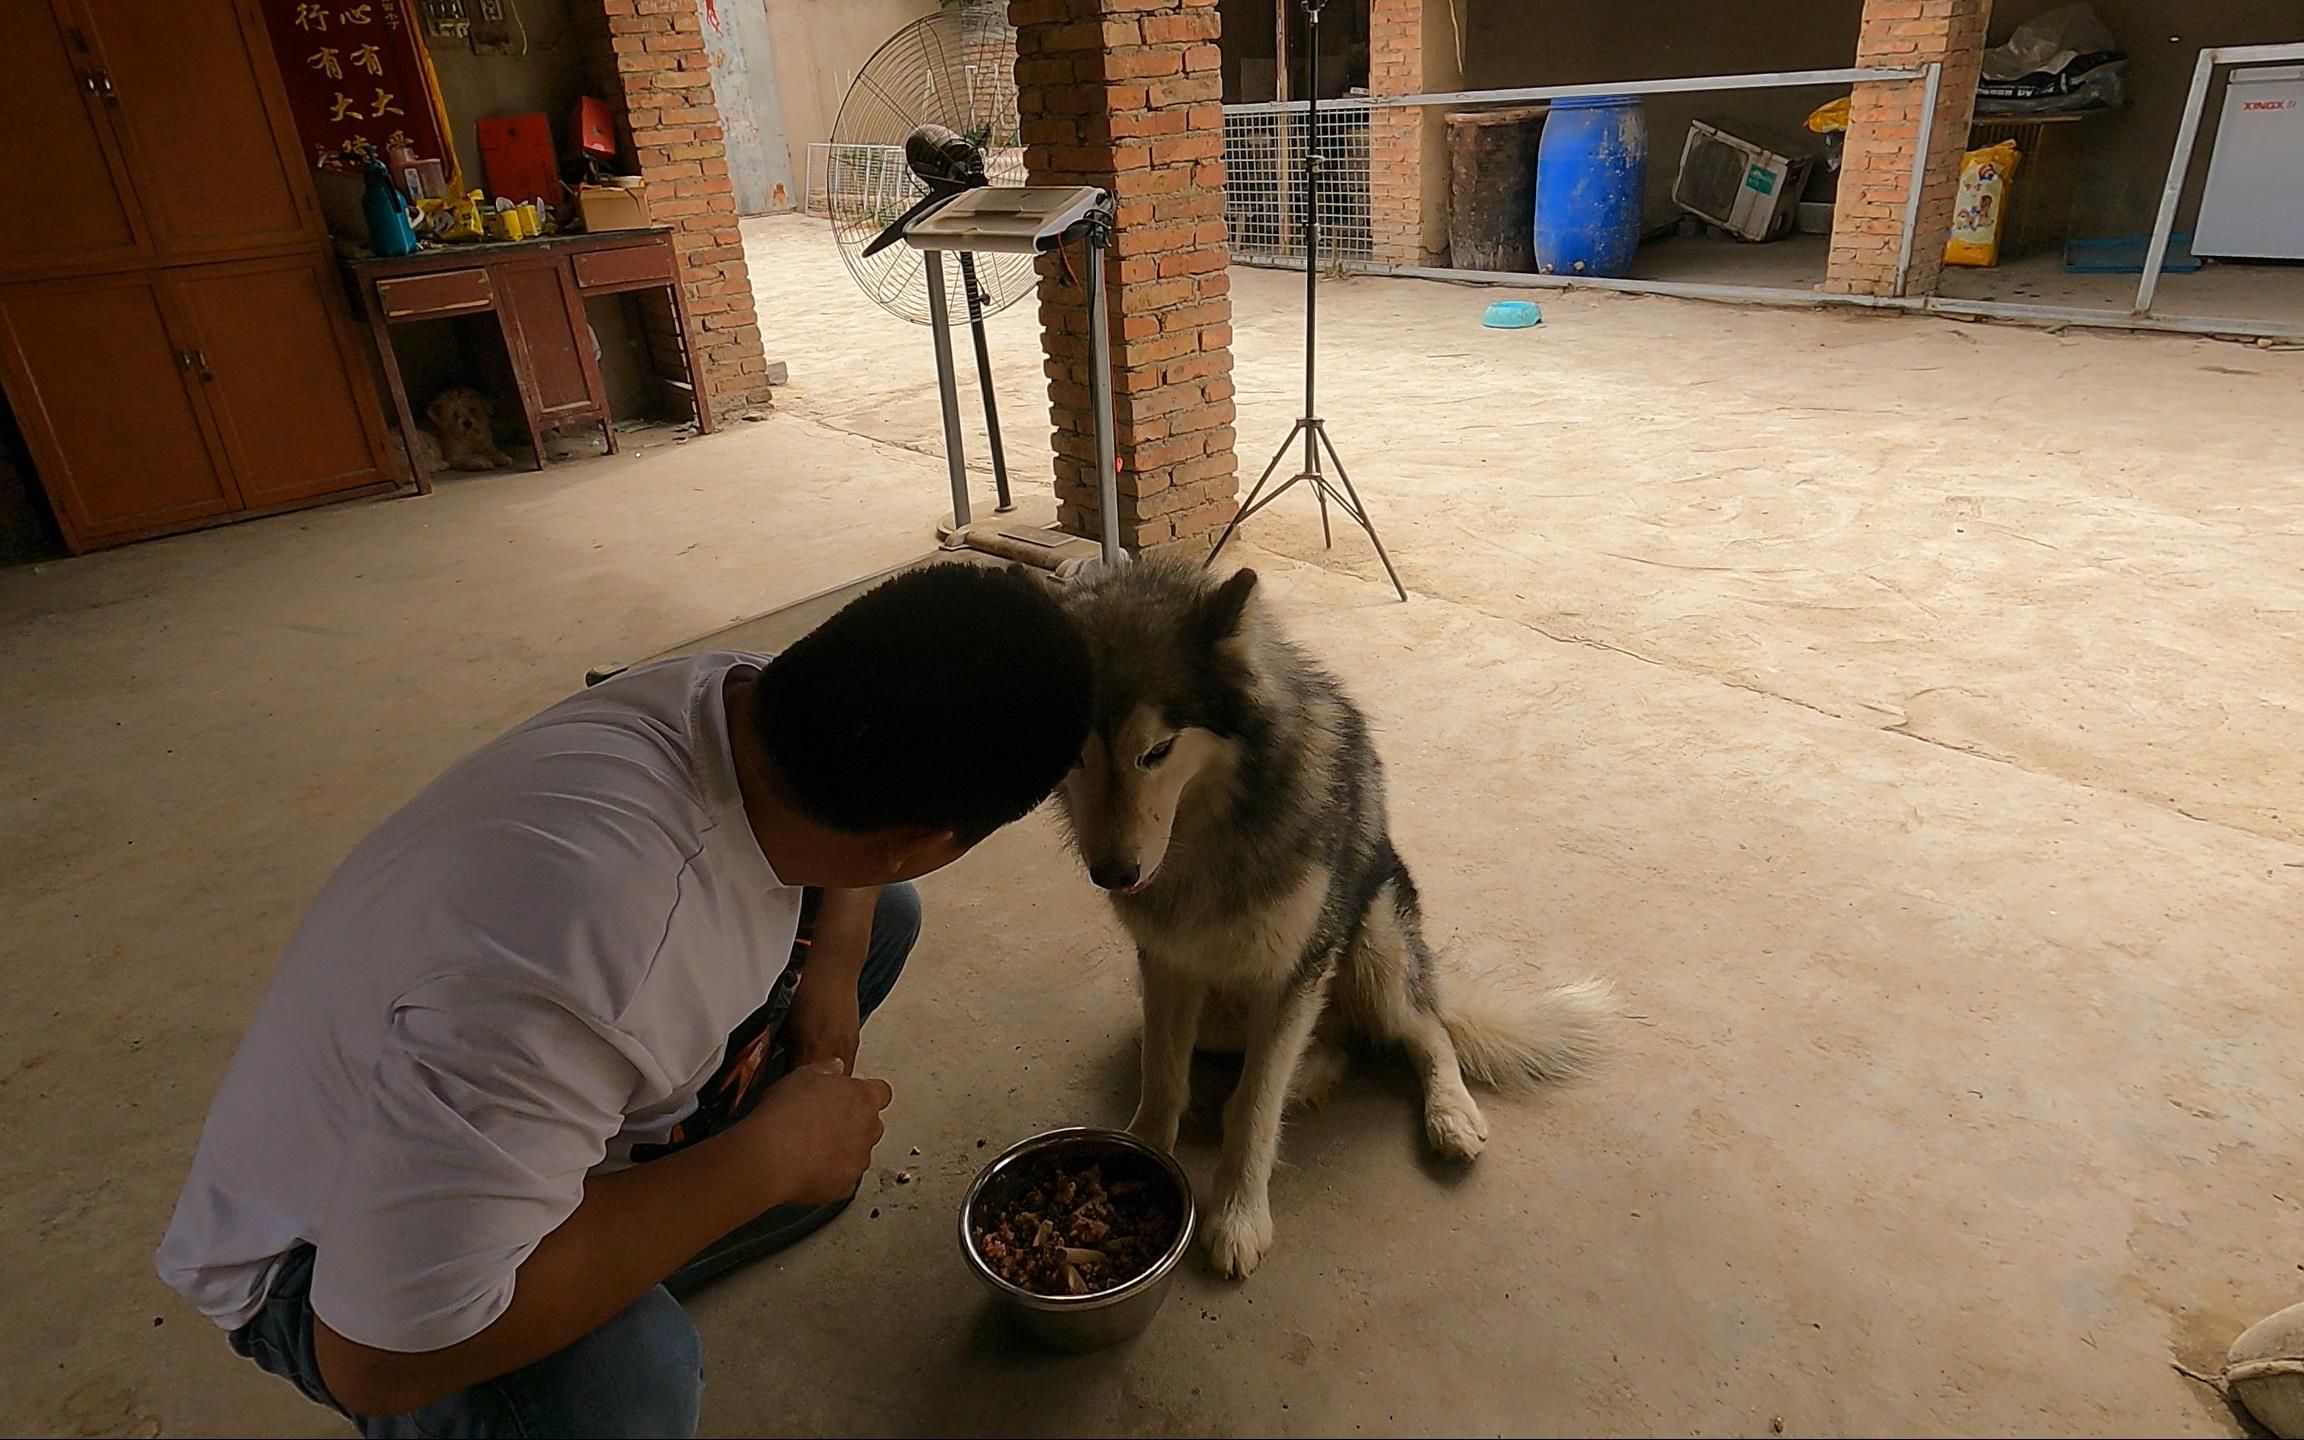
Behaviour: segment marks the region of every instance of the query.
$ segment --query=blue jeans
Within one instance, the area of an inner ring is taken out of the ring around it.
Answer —
[[[661,1284],[604,1324],[566,1348],[509,1374],[442,1398],[421,1410],[398,1417],[352,1416],[326,1392],[315,1356],[309,1296],[315,1251],[301,1244],[283,1260],[259,1313],[229,1337],[233,1350],[294,1385],[308,1398],[346,1415],[368,1437],[562,1436],[693,1436],[697,1427],[702,1386],[701,1338],[671,1291]],[[920,903],[914,887],[899,883],[882,891],[859,984],[860,1010],[868,1017],[894,987],[920,928]],[[785,1220],[763,1239],[762,1254],[796,1231],[802,1233],[838,1211],[837,1205]],[[768,1062],[769,1074],[781,1074],[789,1064],[779,1046]],[[776,1222],[780,1212],[771,1212],[758,1223]],[[804,912],[804,926],[814,914],[812,904]],[[709,1269],[726,1268],[725,1255]]]

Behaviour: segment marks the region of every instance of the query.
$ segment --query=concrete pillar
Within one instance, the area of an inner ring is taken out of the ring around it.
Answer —
[[[1398,265],[1444,265],[1448,263],[1448,162],[1443,110],[1421,108],[1377,108],[1370,115],[1370,195],[1372,242],[1377,262]],[[1370,0],[1370,93],[1376,96],[1399,96],[1463,88],[1459,41],[1449,0]]]
[[[619,110],[625,140],[645,181],[652,219],[673,228],[687,302],[699,332],[696,360],[705,402],[716,417],[772,403],[767,370],[739,228],[723,125],[711,80],[698,0],[577,0],[570,18],[587,32],[587,83]],[[650,343],[660,353],[676,342],[676,324],[668,304],[657,298],[645,302]]]
[[[1992,0],[1865,0],[1855,63],[1865,67],[1918,68],[1932,62],[1943,66],[1905,293],[1933,294],[1942,265]],[[1921,127],[1924,81],[1863,82],[1854,88],[1825,289],[1841,293],[1893,295],[1906,205]]]
[[[1206,549],[1237,507],[1237,487],[1217,10],[1213,0],[1010,0],[1018,42],[1019,106],[1029,179],[1035,184],[1098,185],[1116,196],[1118,229],[1107,274],[1122,544],[1133,550]],[[1094,430],[1090,399],[1087,301],[1076,250],[1040,261],[1039,293],[1054,438],[1060,528],[1099,539]]]

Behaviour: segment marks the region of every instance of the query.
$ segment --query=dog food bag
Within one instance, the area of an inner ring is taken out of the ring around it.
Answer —
[[[1822,134],[1843,133],[1848,128],[1852,107],[1852,96],[1843,96],[1817,107],[1805,120],[1805,127],[1813,133]]]
[[[1969,152],[1964,157],[1950,235],[1946,245],[1945,264],[1987,268],[1996,264],[2010,186],[2021,156],[2014,141],[2003,142]]]

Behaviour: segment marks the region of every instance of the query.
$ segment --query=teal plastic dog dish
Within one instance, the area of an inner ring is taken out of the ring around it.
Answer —
[[[1527,328],[1541,324],[1541,311],[1535,302],[1520,300],[1498,300],[1490,303],[1485,310],[1482,322],[1487,328],[1510,329]]]

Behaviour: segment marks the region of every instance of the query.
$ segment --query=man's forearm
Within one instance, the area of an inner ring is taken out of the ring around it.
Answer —
[[[346,1408],[368,1417],[406,1414],[450,1393],[496,1378],[558,1351],[610,1320],[712,1242],[790,1197],[782,1193],[781,1178],[746,1151],[747,1136],[730,1130],[658,1161],[587,1180],[579,1207],[519,1266],[511,1306],[479,1334],[441,1350],[413,1354],[379,1350],[342,1338],[315,1317],[315,1353],[328,1390]]]
[[[803,984],[812,976],[827,975],[842,977],[852,986],[866,959],[880,891],[877,887],[860,889],[830,889],[822,891]]]

